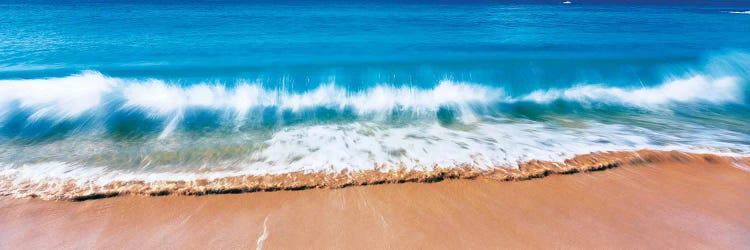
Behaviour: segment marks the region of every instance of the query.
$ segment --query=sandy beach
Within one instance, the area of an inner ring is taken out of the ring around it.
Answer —
[[[435,183],[412,183],[356,186],[333,189],[320,189],[197,196],[126,196],[77,202],[34,199],[3,198],[0,204],[0,248],[206,248],[325,249],[336,248],[395,249],[518,248],[688,248],[741,249],[750,245],[750,174],[745,168],[748,161],[716,157],[683,157],[649,163],[624,165],[600,171],[551,176],[522,181],[499,181],[485,178],[448,180]]]

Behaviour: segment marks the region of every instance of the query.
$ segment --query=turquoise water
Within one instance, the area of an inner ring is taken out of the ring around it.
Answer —
[[[100,181],[116,179],[175,179],[230,175],[373,168],[377,164],[423,168],[469,163],[478,168],[509,167],[529,159],[558,160],[577,154],[610,150],[658,149],[750,154],[750,110],[748,103],[750,68],[750,4],[738,2],[644,5],[588,4],[582,1],[571,4],[441,3],[379,3],[285,2],[281,3],[209,2],[61,2],[0,2],[0,168],[2,175],[20,179],[53,178]]]

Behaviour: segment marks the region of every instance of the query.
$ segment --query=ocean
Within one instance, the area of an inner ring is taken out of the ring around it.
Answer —
[[[478,169],[513,168],[528,160],[562,161],[576,155],[610,151],[667,150],[747,156],[750,152],[750,2],[683,2],[679,4],[556,2],[461,2],[210,1],[0,1],[0,168],[1,194],[26,196],[65,191],[65,185],[102,186],[116,182],[188,181],[236,176],[401,169],[424,170],[465,166]]]

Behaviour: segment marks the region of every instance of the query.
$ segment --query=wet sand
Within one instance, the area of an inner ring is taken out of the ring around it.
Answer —
[[[0,248],[225,248],[256,248],[259,243],[265,249],[378,248],[422,249],[549,248],[712,248],[740,249],[750,247],[750,172],[746,160],[735,162],[710,158],[671,159],[649,163],[625,165],[601,171],[549,176],[528,180],[503,182],[486,178],[450,180],[434,183],[414,183],[356,186],[334,189],[320,189],[197,196],[126,196],[77,202],[33,199],[0,198]]]

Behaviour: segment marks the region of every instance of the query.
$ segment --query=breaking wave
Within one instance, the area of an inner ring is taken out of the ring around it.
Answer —
[[[442,80],[429,87],[383,83],[359,89],[346,88],[347,83],[324,82],[310,89],[287,89],[274,83],[240,80],[233,82],[183,82],[155,79],[117,78],[93,71],[57,78],[0,80],[0,185],[7,194],[42,195],[32,189],[42,188],[59,195],[71,185],[99,195],[98,188],[115,183],[145,183],[229,179],[239,176],[285,175],[291,173],[334,173],[408,170],[429,173],[436,168],[490,171],[516,168],[525,162],[546,161],[555,164],[577,155],[608,151],[628,151],[648,149],[744,156],[750,154],[750,135],[747,100],[750,71],[747,54],[734,54],[728,58],[711,60],[702,71],[684,71],[678,76],[667,76],[663,82],[632,85],[597,83],[553,84],[524,92],[513,92],[512,86],[494,83]]]
[[[94,118],[99,115],[122,111],[141,112],[148,118],[161,118],[172,122],[182,119],[190,109],[219,113],[218,117],[231,117],[231,122],[244,123],[253,112],[268,113],[268,109],[277,114],[327,110],[337,114],[343,113],[361,117],[384,117],[402,111],[418,116],[430,116],[447,107],[456,110],[462,120],[476,119],[475,114],[504,105],[525,102],[544,104],[561,101],[589,104],[618,105],[645,108],[658,108],[673,104],[703,103],[708,104],[744,104],[746,92],[743,79],[731,76],[715,77],[700,75],[667,81],[657,86],[623,87],[613,87],[602,84],[582,84],[562,89],[555,88],[538,90],[517,96],[507,95],[503,88],[468,82],[441,81],[434,87],[429,89],[383,84],[361,91],[350,91],[333,83],[325,83],[314,89],[303,92],[264,88],[263,84],[241,82],[233,85],[200,83],[186,86],[158,80],[137,80],[108,77],[98,72],[89,71],[76,75],[59,78],[24,80],[0,80],[0,117],[8,117],[15,112],[23,112],[30,121],[46,119],[57,121],[88,116]]]

